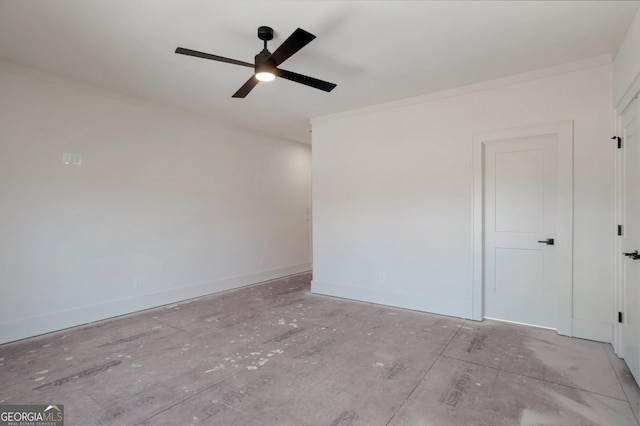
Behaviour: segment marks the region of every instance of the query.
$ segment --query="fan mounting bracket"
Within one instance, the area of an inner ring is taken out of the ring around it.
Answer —
[[[268,41],[273,39],[274,35],[274,31],[271,27],[265,26],[260,26],[258,29],[257,34],[259,39],[264,41]]]

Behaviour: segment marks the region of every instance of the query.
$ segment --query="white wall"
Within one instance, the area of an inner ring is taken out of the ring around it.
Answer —
[[[0,69],[0,343],[303,271],[310,270],[310,222],[304,217],[310,202],[310,147],[293,142],[278,140],[222,126],[205,119],[148,106],[125,97],[88,90],[83,86],[5,63]],[[81,153],[82,166],[64,166],[62,152]],[[134,288],[135,278],[141,278],[141,288]]]
[[[640,8],[635,16],[617,53],[614,62],[614,105],[618,105],[619,103],[632,86],[640,77]]]
[[[313,120],[313,247],[314,279],[311,290],[321,293],[455,316],[470,318],[472,314],[472,136],[475,132],[574,119],[574,246],[573,329],[576,336],[611,341],[614,312],[614,274],[613,145],[609,139],[612,131],[612,68],[608,60],[593,61],[591,68],[575,71],[576,66],[557,67],[545,73],[537,72],[467,88]]]

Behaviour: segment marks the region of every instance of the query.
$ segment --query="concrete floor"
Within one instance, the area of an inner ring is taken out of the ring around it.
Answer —
[[[67,425],[115,424],[119,425],[262,424],[365,425],[466,424],[637,424],[640,393],[625,364],[613,354],[611,345],[559,336],[552,331],[487,321],[481,323],[309,294],[309,273],[251,287],[168,306],[0,346],[0,404],[64,404]]]

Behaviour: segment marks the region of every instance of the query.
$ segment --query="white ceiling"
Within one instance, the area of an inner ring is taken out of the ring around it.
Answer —
[[[204,115],[304,143],[311,143],[309,118],[423,94],[605,54],[615,54],[640,3],[636,1],[296,1],[129,0],[0,0],[0,59],[131,96]],[[338,87],[330,94],[281,79],[268,83],[260,83],[244,100],[230,97],[251,75],[249,68],[174,54],[178,46],[251,62],[263,46],[255,33],[260,24],[274,27],[275,37],[268,47],[273,50],[299,26],[318,37],[280,67],[336,83]]]

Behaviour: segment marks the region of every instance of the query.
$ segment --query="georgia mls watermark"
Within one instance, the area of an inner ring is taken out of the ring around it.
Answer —
[[[0,405],[0,426],[64,426],[64,409],[63,405],[54,405],[42,404],[40,405]]]

